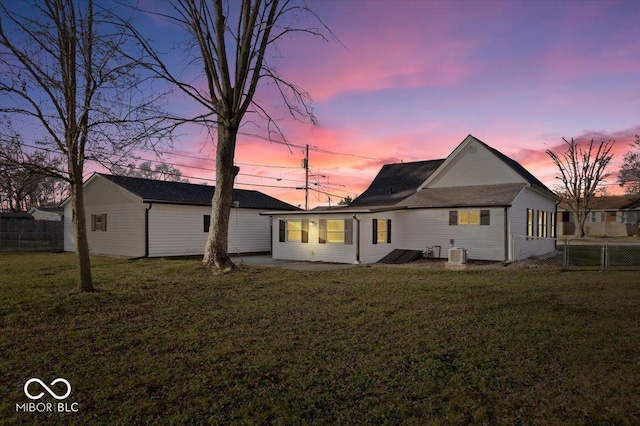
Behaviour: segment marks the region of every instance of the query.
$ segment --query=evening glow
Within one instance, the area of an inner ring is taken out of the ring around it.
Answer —
[[[308,3],[340,41],[324,42],[307,34],[284,40],[269,59],[283,76],[310,94],[320,127],[292,120],[269,87],[262,88],[257,97],[277,121],[290,145],[265,140],[266,126],[254,115],[246,114],[235,157],[240,169],[236,187],[259,190],[294,205],[304,205],[304,187],[303,146],[310,145],[310,206],[335,204],[346,196],[354,197],[363,192],[384,163],[445,158],[469,133],[514,159],[553,189],[557,184],[555,167],[544,150],[561,147],[563,138],[616,140],[611,170],[614,174],[607,182],[610,193],[620,192],[615,175],[634,135],[640,132],[640,4],[632,1],[552,2],[479,2],[358,1],[338,0]],[[215,184],[215,146],[205,130],[186,127],[174,147],[175,156],[164,156],[164,160],[175,164],[193,182]],[[165,24],[150,19],[148,31],[163,31]]]

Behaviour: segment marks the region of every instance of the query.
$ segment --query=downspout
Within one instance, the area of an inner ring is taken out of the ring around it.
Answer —
[[[356,248],[356,259],[355,264],[360,264],[361,263],[360,258],[360,220],[355,213],[352,218],[355,219],[357,224],[356,229],[357,233]]]
[[[504,251],[505,263],[509,263],[509,243],[510,239],[509,234],[508,211],[508,206],[504,206],[504,233],[505,231],[504,238]]]
[[[145,210],[145,252],[144,257],[147,258],[149,257],[149,211],[152,207],[152,203],[150,202],[149,201],[148,206]]]

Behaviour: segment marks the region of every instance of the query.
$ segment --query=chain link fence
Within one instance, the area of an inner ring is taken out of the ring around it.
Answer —
[[[63,237],[64,225],[62,221],[28,220],[13,221],[3,220],[0,224],[0,251],[6,252],[11,251],[63,251],[64,242]]]
[[[640,240],[617,240],[606,241],[557,239],[555,243],[556,249],[546,254],[535,256],[530,259],[533,263],[541,265],[551,265],[560,267],[566,270],[572,269],[605,271],[612,270],[640,270]]]

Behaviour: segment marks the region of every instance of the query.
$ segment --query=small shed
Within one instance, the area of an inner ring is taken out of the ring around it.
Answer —
[[[215,190],[214,186],[154,180],[95,173],[84,183],[88,241],[91,253],[133,257],[152,257],[194,255],[203,255],[209,229],[212,198]],[[235,189],[229,227],[228,253],[268,253],[271,249],[270,220],[258,213],[264,210],[294,211],[298,208],[258,191]],[[65,236],[64,251],[75,251],[73,239],[71,203],[69,198],[60,205],[64,208]]]

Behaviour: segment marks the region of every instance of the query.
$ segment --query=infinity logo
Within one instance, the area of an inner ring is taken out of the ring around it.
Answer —
[[[53,386],[58,383],[62,382],[67,386],[67,390],[65,394],[61,396],[57,394],[43,382],[37,378],[31,378],[25,383],[24,388],[24,392],[27,397],[34,400],[40,399],[44,394],[44,392],[34,395],[30,394],[28,390],[29,385],[34,382],[38,383],[53,397],[59,400],[65,399],[70,395],[71,391],[71,385],[66,379],[62,378],[58,378],[51,382],[50,385]]]

